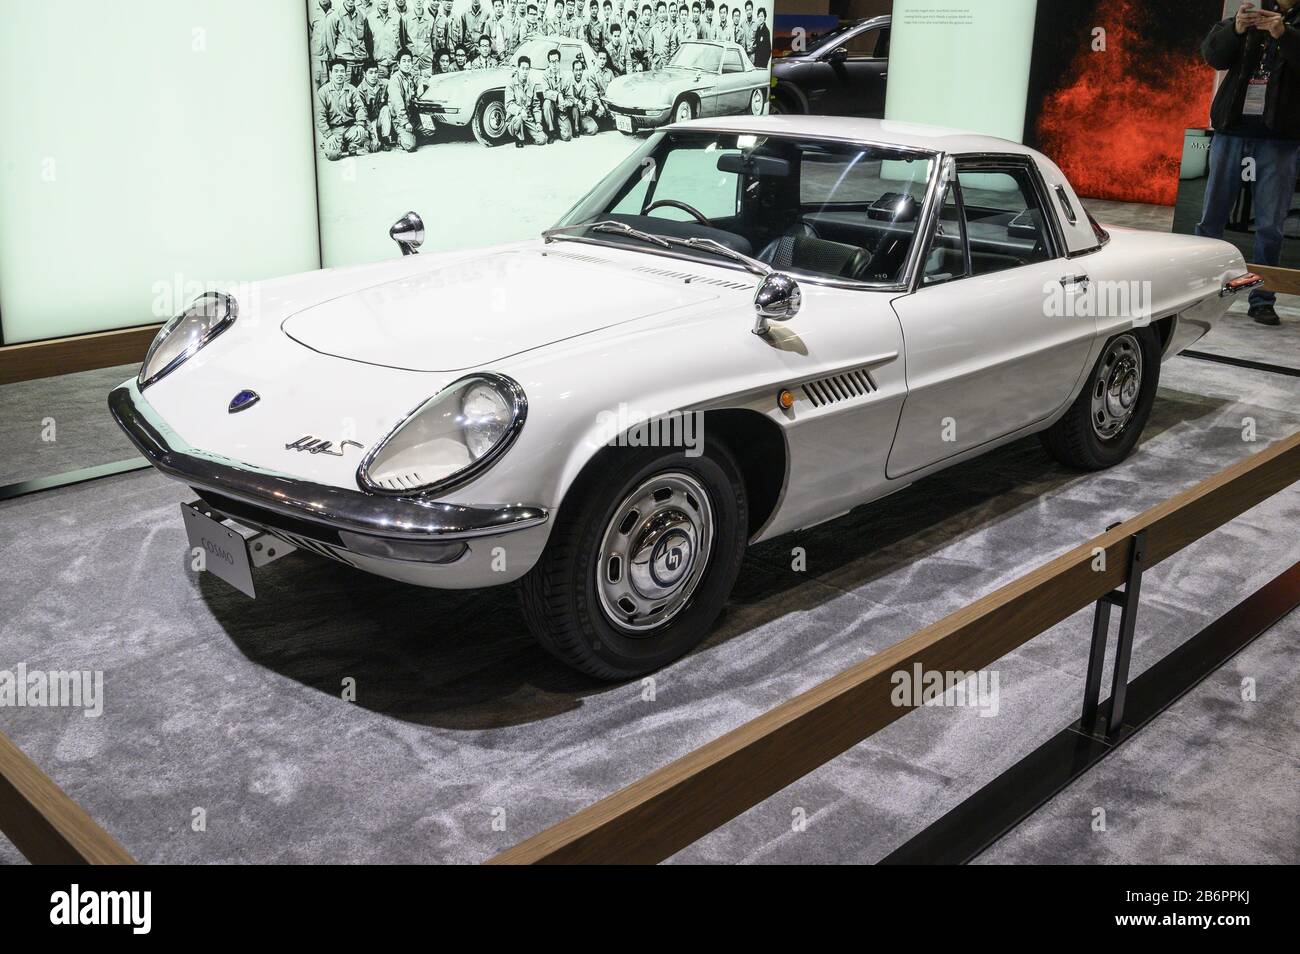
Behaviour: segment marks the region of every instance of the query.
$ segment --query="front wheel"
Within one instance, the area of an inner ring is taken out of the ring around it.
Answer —
[[[1041,436],[1043,444],[1056,459],[1068,466],[1084,470],[1098,470],[1118,464],[1134,450],[1149,417],[1159,382],[1161,350],[1160,340],[1154,329],[1148,326],[1117,335],[1107,342],[1081,393],[1062,418]]]
[[[507,139],[507,117],[504,102],[494,97],[488,96],[478,102],[471,123],[471,128],[474,136],[483,146],[494,146],[502,144]]]
[[[682,657],[706,637],[737,578],[747,538],[747,507],[742,477],[731,453],[715,444],[702,456],[690,457],[680,451],[611,449],[608,462],[590,468],[570,491],[542,558],[521,583],[522,605],[530,628],[543,647],[570,666],[602,679],[626,679],[649,673]]]
[[[696,109],[692,100],[688,98],[682,98],[675,105],[672,113],[674,122],[685,122],[696,118]]]

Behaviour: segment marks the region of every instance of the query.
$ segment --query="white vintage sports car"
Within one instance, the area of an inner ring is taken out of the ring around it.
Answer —
[[[566,663],[603,678],[625,678],[676,660],[704,638],[728,597],[748,544],[826,521],[957,462],[1037,431],[1058,459],[1085,470],[1115,464],[1135,449],[1155,397],[1161,361],[1207,333],[1237,292],[1258,283],[1234,247],[1218,240],[1097,227],[1056,165],[1031,149],[998,139],[888,122],[784,115],[696,121],[659,130],[537,241],[308,274],[258,284],[240,300],[212,293],[163,326],[137,377],[112,391],[114,417],[159,470],[191,486],[201,499],[183,508],[192,544],[207,554],[207,567],[252,593],[252,569],[297,547],[409,584],[456,589],[519,581],[525,614],[538,640]],[[407,253],[423,239],[418,218],[407,215],[392,232]]]
[[[435,75],[428,80],[416,101],[416,110],[432,117],[436,126],[469,126],[476,139],[484,146],[495,146],[510,141],[503,93],[513,79],[513,74],[521,57],[528,57],[533,81],[537,85],[543,81],[548,63],[548,54],[552,49],[560,52],[560,75],[571,78],[573,60],[581,58],[589,71],[596,62],[595,53],[585,41],[561,36],[535,36],[525,41],[510,57],[508,65],[482,69],[472,69]]]
[[[628,135],[674,122],[684,122],[691,119],[740,114],[762,115],[766,103],[770,77],[768,69],[755,67],[742,47],[732,41],[684,41],[663,68],[646,72],[633,72],[613,79],[606,90],[605,99],[617,129]]]

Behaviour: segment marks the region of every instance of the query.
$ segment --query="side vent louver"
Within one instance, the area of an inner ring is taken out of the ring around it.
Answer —
[[[820,407],[869,395],[878,389],[866,369],[857,369],[805,383],[801,388],[806,398],[816,407]]]

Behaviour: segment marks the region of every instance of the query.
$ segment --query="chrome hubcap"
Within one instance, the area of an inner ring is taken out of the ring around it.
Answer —
[[[601,540],[596,584],[601,605],[610,621],[622,628],[642,635],[665,624],[684,608],[707,567],[714,534],[714,519],[707,491],[695,477],[679,471],[653,476],[628,494],[616,509]]]
[[[678,105],[676,116],[676,121],[681,122],[690,121],[693,117],[693,112],[690,103],[685,101]]]
[[[1132,420],[1141,390],[1143,368],[1141,349],[1132,335],[1123,335],[1109,344],[1103,355],[1093,385],[1091,406],[1093,431],[1102,439],[1111,439],[1119,435]]]
[[[505,106],[494,101],[485,109],[484,124],[490,136],[499,137],[505,133],[507,124]]]
[[[751,111],[753,115],[761,115],[763,106],[763,97],[761,91],[755,90],[751,97]]]

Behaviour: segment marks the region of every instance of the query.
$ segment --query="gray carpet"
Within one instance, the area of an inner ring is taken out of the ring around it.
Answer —
[[[1020,864],[1045,863],[1141,864],[1164,858],[1186,863],[1256,864],[1277,861],[1293,863],[1300,859],[1300,670],[1295,664],[1300,638],[1300,612],[1294,612],[1176,704],[1167,713],[986,852],[979,863]],[[1254,681],[1255,700],[1242,700],[1244,680]],[[1097,808],[1104,812],[1104,830],[1094,829]]]
[[[138,365],[128,365],[29,381],[0,385],[0,445],[5,449],[0,458],[0,485],[66,472],[139,456],[130,442],[110,420],[106,404],[108,392],[138,370]],[[46,441],[46,419],[54,420],[53,441]]]
[[[905,636],[1121,519],[1138,512],[1300,427],[1296,380],[1180,358],[1166,367],[1161,398],[1140,454],[1111,472],[1083,477],[1052,465],[1034,441],[1018,443],[828,525],[752,549],[727,612],[707,645],[656,677],[654,702],[644,701],[642,684],[602,686],[567,671],[531,643],[509,592],[438,593],[400,586],[301,554],[276,563],[261,575],[257,602],[188,570],[178,505],[186,490],[152,473],[125,476],[0,504],[0,669],[103,669],[107,700],[101,719],[57,709],[6,709],[0,727],[143,861],[420,861],[477,862]],[[1081,613],[999,663],[1002,709],[995,719],[951,707],[915,713],[678,855],[679,862],[874,861],[1069,722],[1078,706],[1090,620]],[[1134,655],[1135,674],[1299,558],[1300,491],[1292,488],[1149,575]],[[1298,860],[1300,846],[1278,804],[1261,800],[1253,816],[1221,818],[1223,827],[1272,825],[1279,834],[1259,860]],[[1171,713],[1160,720],[1165,759],[1192,763],[1216,730],[1211,720],[1186,733]],[[1282,778],[1298,779],[1295,726],[1276,721],[1257,726]],[[1048,826],[1032,845],[1038,859],[1073,860],[1077,845]],[[1145,806],[1158,832],[1183,830],[1190,821],[1178,802]],[[790,571],[790,548],[807,549],[808,573]],[[1256,419],[1260,443],[1242,442],[1241,419]],[[189,828],[196,807],[207,811],[207,831]],[[345,679],[357,683],[356,703],[339,699]],[[810,819],[806,831],[790,830],[796,807]],[[1117,781],[1138,799],[1147,780]],[[12,846],[0,846],[0,859],[17,860]],[[1144,764],[1113,760],[1142,776]]]
[[[1293,296],[1280,296],[1276,308],[1282,323],[1277,326],[1262,326],[1248,317],[1248,303],[1244,300],[1235,303],[1215,331],[1194,347],[1198,351],[1300,369],[1300,298]],[[1297,390],[1300,390],[1300,379],[1297,379]]]

